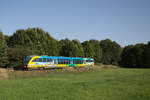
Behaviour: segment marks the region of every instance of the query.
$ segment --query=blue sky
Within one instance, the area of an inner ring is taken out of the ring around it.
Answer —
[[[39,27],[50,33],[53,37],[59,40],[66,38],[73,39],[77,39],[81,41],[81,42],[86,40],[93,39],[102,40],[108,38],[118,43],[123,46],[131,44],[142,43],[147,43],[150,39],[150,0],[0,0],[0,28],[4,34],[11,35],[18,29],[26,29],[29,27]]]

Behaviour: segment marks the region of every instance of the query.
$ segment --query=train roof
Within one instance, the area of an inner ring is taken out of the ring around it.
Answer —
[[[41,55],[42,56],[36,55],[32,55],[27,57],[32,57],[39,56],[41,58],[53,58],[60,59],[58,58],[65,59],[80,59],[93,60],[93,58],[89,58],[77,57],[70,57],[58,56],[53,56]]]

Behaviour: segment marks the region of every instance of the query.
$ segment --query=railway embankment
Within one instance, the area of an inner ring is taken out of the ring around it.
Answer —
[[[0,79],[8,79],[9,75],[8,74],[8,70],[4,68],[0,68]]]
[[[93,67],[71,67],[59,69],[58,68],[38,70],[17,70],[4,68],[0,68],[0,79],[20,79],[25,78],[38,77],[47,76],[48,74],[55,73],[76,73],[87,72],[96,71],[104,69],[110,69],[119,68],[118,66],[108,65],[102,65],[100,66],[96,65]]]

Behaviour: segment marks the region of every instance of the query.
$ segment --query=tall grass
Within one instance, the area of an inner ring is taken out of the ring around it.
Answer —
[[[6,80],[0,80],[0,100],[150,100],[150,69],[126,69],[120,68],[114,69],[109,69],[92,70],[84,71],[75,71],[80,69],[69,69],[64,71],[62,70],[53,71],[49,71],[45,72],[45,71],[38,72],[34,71],[24,72],[8,73],[13,76],[10,79]],[[28,76],[18,76],[23,74]],[[69,71],[71,70],[75,70],[73,71]],[[14,79],[15,74],[16,76]],[[39,76],[36,75],[39,74]]]

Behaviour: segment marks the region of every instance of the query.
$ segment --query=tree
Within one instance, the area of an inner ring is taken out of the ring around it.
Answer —
[[[100,63],[102,62],[102,49],[101,48],[98,40],[90,40],[89,42],[93,45],[94,49],[95,56],[94,57],[95,62]]]
[[[145,45],[141,43],[142,44],[136,44],[133,49],[133,53],[135,57],[134,59],[136,60],[135,64],[136,62],[135,67],[141,68],[144,67],[143,59],[144,60],[143,54],[145,49]]]
[[[75,57],[84,57],[84,51],[82,46],[80,42],[81,41],[76,40],[72,40],[72,46],[71,44],[72,48],[72,56]]]
[[[143,61],[144,65],[143,63],[144,67],[149,68],[150,68],[150,43],[149,41],[145,47],[145,49],[143,55]]]
[[[8,48],[8,52],[9,60],[8,58],[9,62],[8,67],[12,67],[23,66],[24,64],[24,60],[26,56],[32,55],[32,52],[34,52],[25,48],[19,47],[17,48]]]
[[[71,53],[72,49],[72,46],[71,48],[72,44],[70,40],[66,38],[67,39],[61,40],[59,41],[60,51],[60,55],[63,56],[72,56],[72,51]]]
[[[132,45],[126,46],[123,50],[121,57],[122,58],[121,61],[121,65],[125,67],[131,67],[134,68],[132,67],[136,68],[134,67],[139,68],[144,67],[144,61],[143,63],[144,59],[144,56],[143,56],[145,49],[145,45],[143,44],[135,44],[137,45]]]
[[[13,35],[8,38],[8,43],[7,41],[9,48],[9,56],[10,54],[9,58],[10,64],[9,62],[9,67],[13,67],[23,65],[23,61],[26,56],[33,55],[44,55],[55,56],[59,55],[58,42],[58,41],[51,37],[49,33],[39,28],[29,28],[25,30],[23,29],[17,30]]]
[[[5,40],[5,38],[2,32],[0,32],[0,67],[7,67],[8,61],[7,48],[8,50],[7,44]]]
[[[8,47],[8,44],[10,36],[6,35],[4,35],[5,40],[7,44]]]
[[[39,28],[29,28],[26,30],[22,29],[18,30],[11,36],[10,37],[9,41],[8,42],[9,47],[13,48],[24,47],[37,52],[34,52],[35,56],[36,54],[39,55],[46,55],[55,56],[59,55],[58,46],[58,41],[51,37],[48,32],[46,32],[43,30]]]
[[[93,45],[88,41],[84,41],[82,44],[84,51],[84,55],[85,57],[89,57],[94,58],[95,54]]]
[[[133,55],[132,50],[134,46],[132,45],[127,45],[129,46],[125,46],[123,49],[121,56],[121,60],[120,65],[124,67],[130,67],[132,63],[136,62],[134,60],[134,59]]]
[[[121,58],[120,59],[121,52],[122,50],[120,45],[114,41],[111,41],[110,39],[107,39],[100,41],[100,45],[102,49],[102,53],[103,51],[102,55],[103,53],[102,62],[105,64],[109,64],[118,65]]]

